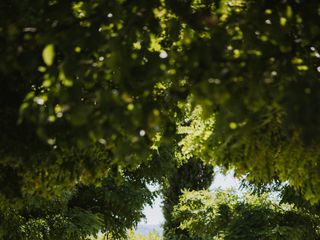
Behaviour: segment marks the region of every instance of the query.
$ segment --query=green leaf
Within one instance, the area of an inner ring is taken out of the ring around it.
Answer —
[[[44,61],[47,66],[51,66],[53,63],[55,55],[54,46],[53,44],[49,44],[43,49],[42,56]]]

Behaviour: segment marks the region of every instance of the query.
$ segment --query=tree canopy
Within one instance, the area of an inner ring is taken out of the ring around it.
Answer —
[[[266,195],[256,196],[248,194],[241,197],[230,190],[223,191],[218,189],[214,194],[204,191],[195,191],[185,192],[180,199],[180,203],[175,207],[174,215],[176,219],[180,219],[181,223],[180,227],[199,239],[222,239],[226,240],[239,239],[264,239],[268,240],[285,239],[293,239],[297,240],[306,239],[319,239],[319,234],[318,230],[319,220],[318,216],[309,212],[296,210],[292,205],[283,204],[279,204]]]
[[[320,77],[320,2],[316,0],[305,2],[298,0],[213,0],[143,0],[139,1],[121,0],[66,1],[62,0],[2,0],[0,4],[0,76],[2,85],[0,89],[0,170],[1,198],[14,204],[34,196],[49,200],[62,197],[66,189],[71,191],[77,187],[100,184],[102,179],[132,171],[136,172],[146,181],[161,180],[163,171],[154,171],[158,165],[164,170],[173,164],[166,156],[175,151],[179,161],[197,158],[218,167],[233,168],[238,176],[246,175],[249,180],[256,183],[269,183],[275,180],[286,182],[303,198],[313,204],[320,201],[319,149],[320,139]]]
[[[69,184],[73,184],[87,175],[94,176],[108,168],[95,165],[90,161],[75,161],[70,165],[70,159],[79,157],[64,154],[72,148],[77,152],[96,144],[103,146],[112,160],[98,162],[108,166],[114,162],[134,168],[151,156],[155,143],[172,122],[188,95],[192,94],[194,104],[200,104],[204,110],[204,118],[213,114],[215,118],[214,131],[205,143],[210,160],[217,164],[235,168],[239,174],[250,172],[253,179],[268,181],[274,178],[288,181],[308,199],[316,202],[319,198],[318,184],[319,128],[319,40],[319,1],[304,3],[297,1],[193,1],[189,0],[165,1],[126,1],[122,0],[85,2],[81,1],[25,1],[2,1],[1,6],[1,26],[0,30],[2,61],[0,71],[3,84],[1,91],[1,133],[2,168],[12,169],[23,189],[37,191],[41,185],[63,185],[67,175]],[[57,168],[61,169],[61,176],[56,176]]]

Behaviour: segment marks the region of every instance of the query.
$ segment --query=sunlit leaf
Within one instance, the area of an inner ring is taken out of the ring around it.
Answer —
[[[55,49],[53,44],[50,44],[46,46],[43,50],[42,54],[43,60],[47,66],[51,66],[53,63],[55,55]]]

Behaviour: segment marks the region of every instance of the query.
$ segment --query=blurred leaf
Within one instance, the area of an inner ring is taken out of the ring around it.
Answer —
[[[51,66],[53,63],[55,55],[55,49],[53,44],[49,44],[48,46],[47,44],[43,50],[42,55],[43,60],[47,66]]]

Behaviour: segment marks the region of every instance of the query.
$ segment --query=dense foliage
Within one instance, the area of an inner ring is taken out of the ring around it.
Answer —
[[[51,186],[70,186],[90,175],[92,180],[111,165],[106,159],[93,166],[90,159],[69,163],[71,156],[64,153],[71,148],[80,153],[93,144],[100,144],[105,148],[113,162],[134,168],[149,158],[152,147],[179,107],[190,93],[194,94],[194,101],[205,107],[204,115],[216,114],[214,132],[203,144],[208,151],[209,158],[216,164],[235,167],[239,174],[251,172],[252,179],[268,181],[275,177],[288,181],[308,199],[315,202],[319,199],[318,149],[319,139],[319,54],[319,2],[315,0],[304,3],[297,1],[244,1],[238,0],[204,1],[141,1],[137,2],[120,0],[90,2],[53,0],[20,1],[2,1],[0,35],[2,60],[0,74],[3,84],[1,90],[1,167],[9,176],[16,187],[25,191],[54,192]]]
[[[6,211],[13,212],[24,224],[29,218],[20,213],[32,199],[42,199],[49,204],[56,199],[64,202],[65,194],[72,196],[80,188],[84,195],[74,198],[78,205],[87,207],[93,196],[89,200],[85,194],[101,195],[101,179],[112,177],[110,181],[117,181],[114,172],[122,176],[125,171],[137,173],[138,182],[161,181],[177,160],[166,157],[179,148],[178,161],[196,158],[211,164],[234,169],[237,175],[245,175],[254,183],[270,183],[275,179],[289,184],[297,196],[314,205],[320,201],[319,149],[320,139],[320,77],[320,2],[316,0],[305,2],[298,0],[213,0],[143,0],[139,1],[121,0],[66,1],[62,0],[2,0],[0,4],[0,83],[0,196]],[[142,193],[141,204],[134,201],[133,219],[121,218],[126,226],[135,221],[144,202],[148,202],[148,196]],[[102,204],[122,191],[115,187],[109,197],[101,200]],[[99,210],[87,209],[81,213],[107,213],[98,205]],[[135,179],[128,177],[128,188],[137,187]],[[8,213],[3,213],[1,227],[8,223]],[[95,221],[110,226],[103,217]],[[73,209],[68,207],[66,215]]]
[[[191,238],[187,232],[179,228],[180,224],[180,220],[174,219],[172,215],[174,206],[179,203],[179,199],[185,189],[192,190],[203,190],[208,189],[212,182],[213,178],[213,167],[210,165],[206,165],[198,159],[193,158],[186,163],[178,167],[172,171],[172,175],[168,177],[168,181],[163,187],[163,212],[165,220],[163,225],[164,231],[164,239],[173,240],[196,240],[196,238]]]
[[[253,195],[247,195],[240,197],[236,193],[229,190],[225,191],[220,190],[213,194],[206,191],[199,191],[185,192],[180,199],[180,203],[176,206],[174,214],[177,219],[180,219],[181,223],[180,227],[199,239],[223,239],[227,240],[236,239],[263,239],[267,240],[274,239],[293,239],[297,240],[308,239],[312,240],[319,239],[320,235],[319,230],[319,215],[304,211],[298,210],[291,205],[279,204],[265,196],[258,197]]]
[[[114,240],[126,236],[127,230],[135,227],[143,216],[142,211],[145,204],[151,204],[154,195],[150,191],[147,187],[144,179],[137,177],[138,173],[126,172],[117,178],[113,177],[104,178],[98,181],[96,185],[79,185],[75,188],[70,190],[66,189],[64,194],[58,198],[49,200],[42,197],[32,197],[26,198],[14,204],[5,199],[1,199],[0,218],[0,239],[8,239],[17,240],[21,239],[30,240],[49,240],[64,239],[68,240],[83,239],[88,239],[89,235],[95,235],[99,233],[104,233],[111,236]]]

